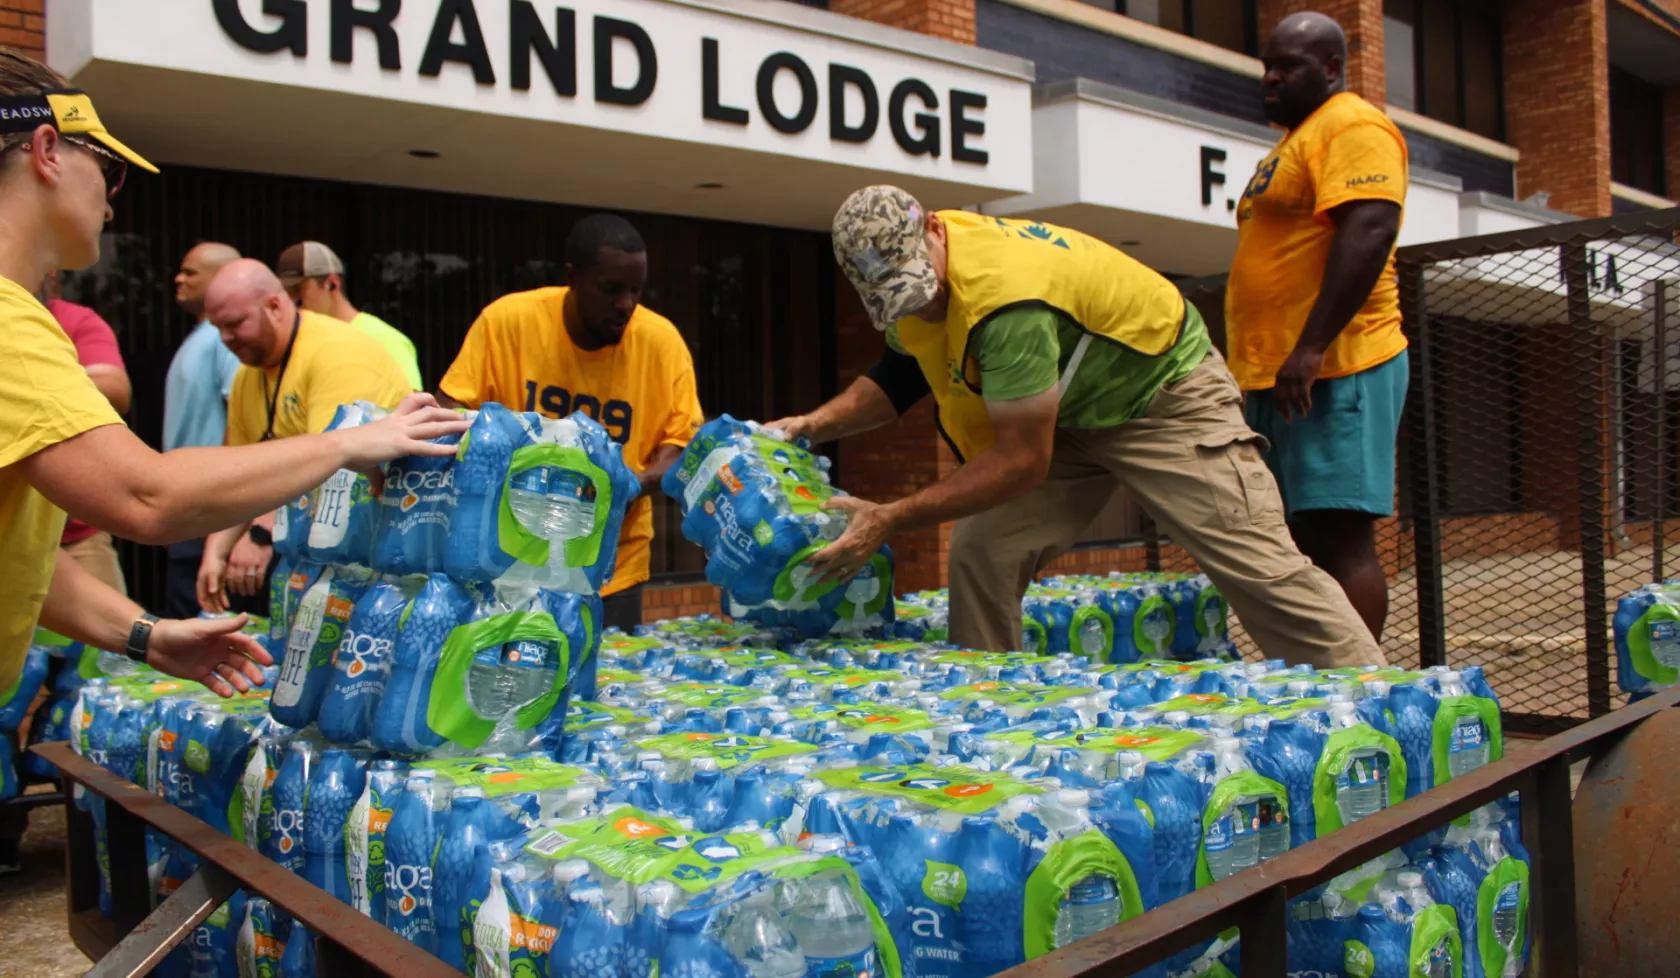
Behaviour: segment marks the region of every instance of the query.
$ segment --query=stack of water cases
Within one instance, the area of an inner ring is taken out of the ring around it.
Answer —
[[[1317,671],[1272,663],[1161,659],[1119,664],[1071,654],[989,654],[903,639],[817,639],[778,648],[751,643],[774,635],[724,621],[692,619],[604,637],[595,696],[569,699],[562,724],[516,749],[468,752],[453,740],[429,753],[327,741],[318,728],[285,727],[260,696],[221,703],[196,686],[150,674],[94,678],[83,687],[70,723],[85,754],[226,831],[467,974],[650,977],[675,973],[738,978],[861,975],[985,978],[1256,865],[1499,758],[1503,747],[1497,700],[1478,669]],[[1293,901],[1289,926],[1291,970],[1331,975],[1514,978],[1527,960],[1528,861],[1512,818],[1494,804]],[[166,966],[192,974],[310,974],[310,936],[264,900],[235,898]],[[1238,973],[1234,933],[1189,949],[1148,974],[1225,976]],[[148,848],[162,893],[191,874],[191,855],[154,838]],[[408,599],[407,626],[462,597],[446,574]]]
[[[1227,605],[1217,588],[1203,575],[1138,572],[1100,576],[1051,576],[1031,586],[1023,599],[1023,650],[1034,653],[1083,655],[1098,661],[1124,664],[1153,659],[1236,658],[1235,650],[1227,638]],[[937,643],[948,640],[948,593],[931,590],[898,597],[894,623],[876,631],[882,635]]]
[[[1680,580],[1644,585],[1620,600],[1614,619],[1614,633],[1617,655],[1619,687],[1637,700],[1672,686],[1680,679]]]
[[[842,633],[861,633],[890,622],[894,611],[892,551],[884,545],[857,574],[845,581],[818,581],[807,559],[846,531],[845,515],[822,507],[840,492],[828,481],[829,460],[810,453],[805,445],[788,442],[758,425],[724,416],[703,426],[664,478],[663,490],[681,505],[683,535],[706,551],[706,579],[723,590],[722,611],[730,618],[791,630],[808,637]]]

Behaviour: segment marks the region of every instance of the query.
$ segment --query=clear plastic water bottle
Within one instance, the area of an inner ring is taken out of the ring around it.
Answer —
[[[1291,839],[1286,798],[1270,796],[1258,800],[1257,813],[1259,824],[1257,849],[1259,861],[1263,862],[1280,856],[1289,850]]]
[[[1071,886],[1059,909],[1054,927],[1054,947],[1061,948],[1114,926],[1120,921],[1120,906],[1117,886],[1114,878],[1094,873]]]
[[[1389,756],[1384,749],[1371,747],[1350,751],[1346,768],[1336,776],[1336,802],[1344,824],[1351,824],[1382,810],[1388,804],[1388,778]],[[1352,703],[1338,702],[1330,708],[1331,729],[1337,729],[1362,725]]]
[[[1221,814],[1215,825],[1223,824],[1228,839],[1221,841],[1227,851],[1220,856],[1221,873],[1215,866],[1214,835],[1211,829],[1206,842],[1209,869],[1215,880],[1252,867],[1260,862],[1260,826],[1259,811],[1261,800],[1258,796],[1243,795],[1235,799]],[[1214,738],[1212,745],[1214,756],[1216,782],[1252,769],[1243,751],[1241,740],[1228,736]]]
[[[1492,932],[1497,943],[1507,951],[1506,974],[1502,976],[1489,976],[1489,978],[1514,978],[1521,966],[1519,949],[1517,945],[1521,923],[1520,911],[1521,884],[1513,881],[1501,889],[1496,896],[1492,916]]]
[[[835,873],[810,877],[802,889],[789,921],[792,932],[806,960],[808,978],[838,978],[880,973],[880,966],[870,919],[854,895],[846,879]]]
[[[516,473],[510,477],[506,500],[516,520],[531,533],[555,543],[588,535],[594,528],[595,508],[593,500],[594,488],[580,473],[548,466],[539,466]],[[552,547],[551,560],[564,559],[559,547]]]
[[[1230,806],[1205,829],[1203,845],[1210,876],[1216,881],[1223,879],[1235,872],[1234,827],[1233,811]]]
[[[1448,767],[1450,778],[1457,778],[1489,763],[1491,756],[1491,744],[1487,729],[1479,717],[1474,715],[1458,716],[1449,740]],[[1457,670],[1439,673],[1439,686],[1442,698],[1469,696],[1469,692]]]
[[[757,900],[744,902],[738,914],[727,924],[724,934],[724,944],[742,965],[750,978],[806,978],[809,966],[798,943],[783,925],[774,907]]]

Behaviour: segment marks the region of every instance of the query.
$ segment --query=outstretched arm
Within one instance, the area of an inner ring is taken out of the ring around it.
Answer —
[[[317,486],[341,467],[364,472],[401,455],[451,455],[455,446],[433,444],[428,440],[467,429],[462,418],[437,406],[428,395],[411,395],[389,416],[371,424],[320,434],[236,447],[188,448],[162,454],[154,452],[123,425],[104,425],[44,449],[19,462],[30,484],[70,515],[138,543],[162,544],[205,535],[251,519]]]

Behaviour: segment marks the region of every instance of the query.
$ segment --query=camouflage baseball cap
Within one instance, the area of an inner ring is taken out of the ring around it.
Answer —
[[[882,331],[931,302],[937,294],[938,281],[925,241],[926,213],[915,197],[895,186],[877,185],[860,189],[848,197],[834,218],[832,233],[836,259],[860,294],[876,328]]]

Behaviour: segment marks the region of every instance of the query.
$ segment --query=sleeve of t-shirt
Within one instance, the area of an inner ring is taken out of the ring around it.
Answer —
[[[671,409],[661,426],[658,446],[672,445],[685,448],[705,420],[697,394],[697,382],[691,354],[679,335],[674,337],[670,347],[659,360],[666,365],[666,381],[673,393]]]
[[[218,340],[216,344],[215,367],[218,377],[218,386],[221,391],[224,402],[230,399],[235,377],[241,364],[236,355]]]
[[[1406,194],[1407,168],[1405,148],[1393,132],[1376,122],[1361,122],[1350,126],[1335,134],[1326,144],[1322,152],[1309,159],[1308,166],[1316,188],[1314,212],[1318,217],[1344,203],[1364,199],[1387,200],[1403,205]]]
[[[984,325],[974,353],[980,364],[982,395],[988,401],[1014,400],[1039,394],[1056,386],[1059,378],[1059,348],[1057,316],[1046,309],[1024,308],[998,315]]]
[[[81,366],[107,365],[126,370],[121,354],[118,340],[111,326],[92,309],[84,309],[79,311],[74,331],[69,333],[77,350],[78,358]]]
[[[74,346],[63,339],[61,332],[43,310],[30,310],[29,318],[13,317],[0,332],[0,361],[6,365],[0,372],[0,468],[7,467],[40,451],[92,429],[123,422],[77,362]]]
[[[468,407],[477,408],[487,401],[496,400],[490,385],[487,366],[490,355],[491,312],[486,309],[470,328],[455,359],[439,383],[439,392]]]
[[[225,443],[231,446],[255,444],[260,438],[262,421],[258,416],[258,412],[263,412],[263,408],[250,409],[257,401],[248,389],[254,383],[257,376],[254,371],[242,372],[236,370],[233,379],[229,381],[229,394]]]

